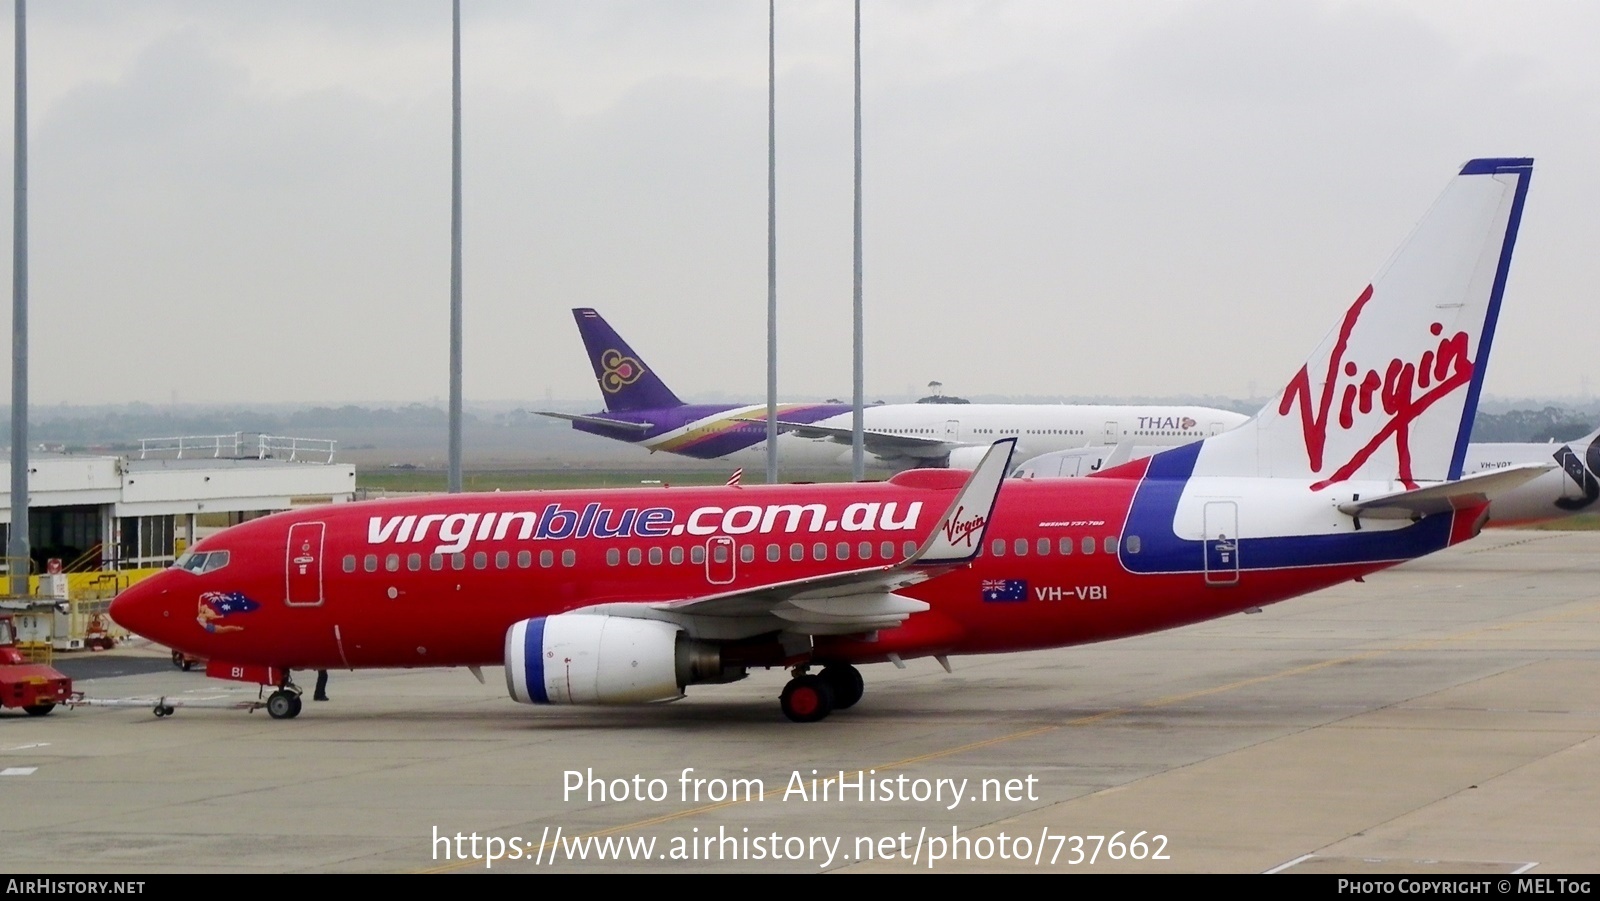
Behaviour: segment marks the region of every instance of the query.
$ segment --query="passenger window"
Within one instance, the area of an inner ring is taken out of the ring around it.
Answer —
[[[827,558],[827,548],[825,543],[818,542],[813,545],[813,558],[817,561],[825,561]]]
[[[614,547],[607,549],[605,558],[607,566],[617,566],[620,562],[620,550]]]
[[[916,552],[917,546],[915,542],[908,540],[903,542],[902,549],[904,558],[909,558]]]
[[[629,565],[639,565],[642,561],[642,552],[640,548],[635,547],[628,549],[627,556]]]
[[[1080,546],[1083,554],[1093,554],[1095,551],[1095,540],[1090,536],[1085,536],[1081,539]]]
[[[1050,553],[1051,543],[1047,537],[1042,537],[1037,540],[1037,553],[1040,555],[1047,555]]]
[[[992,540],[991,545],[991,554],[995,556],[1004,556],[1006,547],[1004,539],[997,538]]]
[[[775,544],[768,544],[766,551],[766,558],[768,562],[780,562],[782,555],[781,547]]]
[[[748,544],[741,545],[739,555],[741,562],[748,563],[753,562],[754,558],[754,545]]]
[[[531,551],[527,550],[520,550],[517,556],[517,564],[519,568],[524,569],[531,568],[533,559]]]
[[[378,557],[374,554],[367,554],[363,561],[363,567],[365,571],[371,573],[377,571],[378,565]]]
[[[803,544],[797,542],[790,545],[790,559],[794,562],[800,562],[804,560],[804,548]]]
[[[1029,541],[1025,538],[1016,538],[1013,543],[1013,549],[1015,554],[1019,556],[1027,555],[1029,548]]]
[[[459,571],[466,569],[467,559],[465,553],[455,553],[451,555],[451,565],[454,570]]]
[[[497,551],[495,558],[495,567],[502,570],[510,568],[510,555],[508,551]]]
[[[385,560],[385,569],[389,572],[395,572],[399,570],[400,566],[400,559],[398,554],[387,554]]]
[[[481,570],[488,568],[488,557],[486,552],[475,552],[473,559],[473,568]]]
[[[881,559],[888,560],[892,559],[894,555],[894,547],[892,541],[883,541],[880,546],[880,555]]]
[[[343,571],[347,573],[352,573],[356,571],[357,565],[356,559],[354,555],[347,555],[343,558],[342,565]]]
[[[562,563],[563,567],[573,567],[576,563],[576,552],[572,549],[567,549],[562,552]]]
[[[1131,535],[1126,538],[1125,543],[1129,554],[1136,554],[1140,553],[1141,547],[1141,538],[1137,535]]]
[[[680,546],[673,546],[669,552],[669,560],[672,565],[681,565],[684,560],[684,549]]]
[[[444,560],[442,555],[438,554],[431,554],[429,560],[429,569],[435,571],[439,571],[443,569],[444,565]]]
[[[870,560],[873,554],[871,541],[861,541],[858,546],[858,558],[862,560]]]
[[[407,561],[407,569],[412,572],[417,572],[421,570],[422,564],[421,555],[417,553],[408,554]]]
[[[544,550],[540,552],[539,559],[540,566],[544,568],[551,568],[554,564],[554,553],[550,550]]]
[[[651,565],[661,565],[663,562],[663,550],[658,546],[649,548],[649,561]]]
[[[701,545],[696,545],[691,548],[690,559],[692,564],[699,565],[705,563],[705,548]]]
[[[1063,555],[1071,555],[1073,552],[1073,539],[1069,537],[1061,537],[1058,542],[1059,552]]]
[[[841,561],[850,559],[850,546],[848,542],[838,542],[836,546],[836,558]]]
[[[729,550],[727,545],[719,543],[713,547],[713,561],[716,563],[726,563],[729,559]]]
[[[1118,540],[1116,536],[1105,536],[1103,543],[1104,553],[1113,554],[1117,553],[1118,544]]]

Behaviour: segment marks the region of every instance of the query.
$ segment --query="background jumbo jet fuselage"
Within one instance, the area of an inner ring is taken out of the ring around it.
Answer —
[[[1249,418],[1235,412],[1194,405],[884,404],[865,408],[866,453],[894,469],[938,467],[973,468],[995,439],[1017,437],[1019,455],[1030,456],[1060,449],[1127,440],[1158,446],[1174,446],[1226,431]],[[584,414],[539,411],[546,415],[571,421],[575,429],[648,448],[703,459],[724,459],[751,466],[765,462],[766,405],[685,405],[596,311],[582,308],[572,310],[607,408],[602,413]],[[852,407],[837,403],[787,404],[779,405],[779,456],[784,465],[848,466]]]
[[[1490,505],[1487,525],[1501,527],[1531,524],[1588,512],[1600,512],[1600,433],[1600,429],[1572,442],[1524,443],[1472,443],[1467,446],[1462,472],[1468,475],[1533,464],[1555,463],[1555,468],[1494,498]],[[1022,479],[1044,479],[1086,476],[1125,459],[1139,459],[1156,454],[1164,448],[1144,445],[1101,446],[1052,452],[1029,459],[1014,468],[1012,477]]]
[[[1541,474],[1548,466],[1509,467],[1463,477],[1463,462],[1531,169],[1527,159],[1468,162],[1411,237],[1272,403],[1238,429],[1080,479],[1007,480],[1013,438],[996,443],[972,472],[918,470],[878,483],[446,495],[291,511],[240,525],[204,539],[176,567],[137,584],[114,600],[110,613],[121,625],[179,651],[209,658],[208,673],[280,686],[266,702],[272,717],[295,716],[300,705],[286,669],[504,664],[509,694],[518,701],[542,704],[634,703],[678,699],[689,685],[730,681],[761,665],[793,668],[779,704],[790,719],[812,722],[860,700],[863,685],[857,664],[917,657],[1058,647],[1155,631],[1246,610],[1344,581],[1456,544],[1476,534],[1493,496]]]

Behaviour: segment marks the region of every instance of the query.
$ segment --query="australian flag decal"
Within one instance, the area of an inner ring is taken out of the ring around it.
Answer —
[[[1019,602],[1027,600],[1027,580],[1009,579],[1000,579],[996,580],[981,580],[981,597],[984,602]]]
[[[240,592],[218,592],[205,592],[201,597],[201,602],[221,616],[225,617],[233,614],[250,612],[259,608],[260,604],[248,598]]]

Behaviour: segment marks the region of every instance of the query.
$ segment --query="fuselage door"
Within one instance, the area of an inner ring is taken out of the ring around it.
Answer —
[[[1118,421],[1107,421],[1105,425],[1105,442],[1113,445],[1119,443],[1121,439],[1120,432],[1120,427]]]
[[[1236,584],[1239,578],[1239,560],[1237,514],[1237,505],[1230,501],[1206,502],[1204,509],[1204,548],[1206,584],[1224,586]]]
[[[286,553],[286,603],[290,605],[320,605],[323,600],[322,564],[325,524],[321,522],[296,523],[289,529]]]
[[[706,546],[706,576],[709,583],[719,585],[731,583],[734,579],[736,563],[735,556],[736,547],[734,538],[724,535],[709,537]]]
[[[959,420],[946,420],[945,427],[945,439],[951,441],[959,441]]]

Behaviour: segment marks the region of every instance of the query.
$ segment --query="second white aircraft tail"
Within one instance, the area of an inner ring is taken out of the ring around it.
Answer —
[[[1478,159],[1467,163],[1397,253],[1355,301],[1286,387],[1252,421],[1203,443],[1194,475],[1258,475],[1305,479],[1319,487],[1349,480],[1396,481],[1408,486],[1460,477],[1532,169],[1532,159]]]

